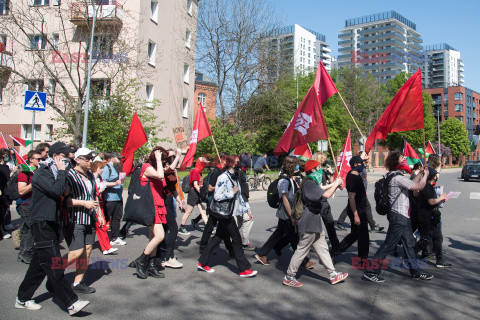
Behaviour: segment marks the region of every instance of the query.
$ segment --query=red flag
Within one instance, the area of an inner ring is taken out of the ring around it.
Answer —
[[[30,140],[26,140],[16,137],[10,135],[10,137],[13,141],[15,146],[16,145],[17,145],[25,147],[33,143],[34,142]]]
[[[27,172],[34,172],[34,168],[29,166],[26,162],[26,155],[22,157],[23,156],[20,156],[16,150],[17,149],[13,149],[15,153],[16,160],[18,165],[20,165],[22,169],[22,171]]]
[[[344,187],[346,184],[346,177],[348,173],[349,173],[351,169],[350,165],[350,161],[352,157],[351,140],[350,130],[349,130],[343,147],[342,151],[339,156],[337,164],[337,168],[338,172],[344,183]],[[336,178],[336,173],[335,175],[335,180]]]
[[[425,153],[428,155],[432,154],[436,154],[435,149],[434,150],[433,146],[429,140],[427,146]]]
[[[0,132],[0,149],[8,149],[8,146],[3,135],[4,134]]]
[[[298,157],[306,161],[312,159],[313,156],[309,146],[310,145],[306,144],[304,145],[296,148],[288,155]]]
[[[370,134],[365,144],[365,152],[369,152],[377,139],[385,140],[387,136],[390,132],[406,131],[424,128],[423,100],[422,95],[421,71],[420,69],[409,79],[405,83],[396,94],[387,107]]]
[[[403,154],[407,161],[409,165],[413,167],[414,164],[418,162],[420,162],[420,160],[416,152],[415,151],[407,141],[405,141],[405,145],[404,147]]]
[[[181,165],[180,170],[185,170],[189,166],[193,166],[193,159],[196,151],[197,143],[208,136],[213,136],[205,114],[204,109],[202,104],[200,102],[196,116],[193,128],[191,138],[190,136],[189,148],[183,160]]]
[[[321,61],[319,61],[316,77],[314,83],[309,90],[299,106],[274,151],[274,155],[279,155],[292,149],[314,141],[323,140],[328,138],[328,133],[322,111],[321,106],[328,98],[338,92],[336,87]]]
[[[122,151],[121,155],[126,157],[122,159],[123,167],[123,171],[127,174],[125,175],[130,175],[133,170],[133,165],[134,155],[135,151],[145,144],[148,140],[146,134],[139,118],[136,111],[133,116],[126,141]]]

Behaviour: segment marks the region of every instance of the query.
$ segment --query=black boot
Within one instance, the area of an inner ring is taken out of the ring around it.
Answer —
[[[138,277],[142,279],[146,279],[148,276],[147,269],[149,256],[148,256],[143,253],[142,254],[140,257],[135,260],[136,268],[136,272]]]
[[[164,274],[160,272],[155,262],[155,257],[152,258],[151,257],[148,263],[147,271],[148,275],[149,275],[155,278],[164,278],[165,276]]]

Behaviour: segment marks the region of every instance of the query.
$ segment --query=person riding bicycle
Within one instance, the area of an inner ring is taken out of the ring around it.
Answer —
[[[263,170],[264,166],[266,169],[266,170],[270,171],[270,169],[267,164],[266,157],[267,159],[267,154],[264,154],[256,160],[254,167],[254,173],[256,174],[260,174],[260,177],[259,175],[258,180],[260,180],[265,177],[265,174]]]

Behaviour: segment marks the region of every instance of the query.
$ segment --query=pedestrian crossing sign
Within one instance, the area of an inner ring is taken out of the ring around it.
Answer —
[[[43,111],[45,111],[46,107],[46,97],[47,97],[46,93],[42,92],[30,91],[26,91],[25,94],[24,110]]]

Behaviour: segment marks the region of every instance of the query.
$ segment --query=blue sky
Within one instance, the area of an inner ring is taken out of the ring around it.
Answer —
[[[476,0],[437,1],[426,0],[380,1],[376,0],[364,1],[341,0],[331,1],[307,0],[276,0],[277,10],[280,16],[282,25],[298,24],[326,35],[326,42],[331,46],[332,54],[337,55],[338,31],[344,27],[345,19],[352,18],[385,11],[394,10],[416,24],[417,30],[423,37],[423,45],[442,43],[447,43],[460,52],[465,65],[465,86],[480,93],[480,23],[478,19],[480,12],[480,1]]]

